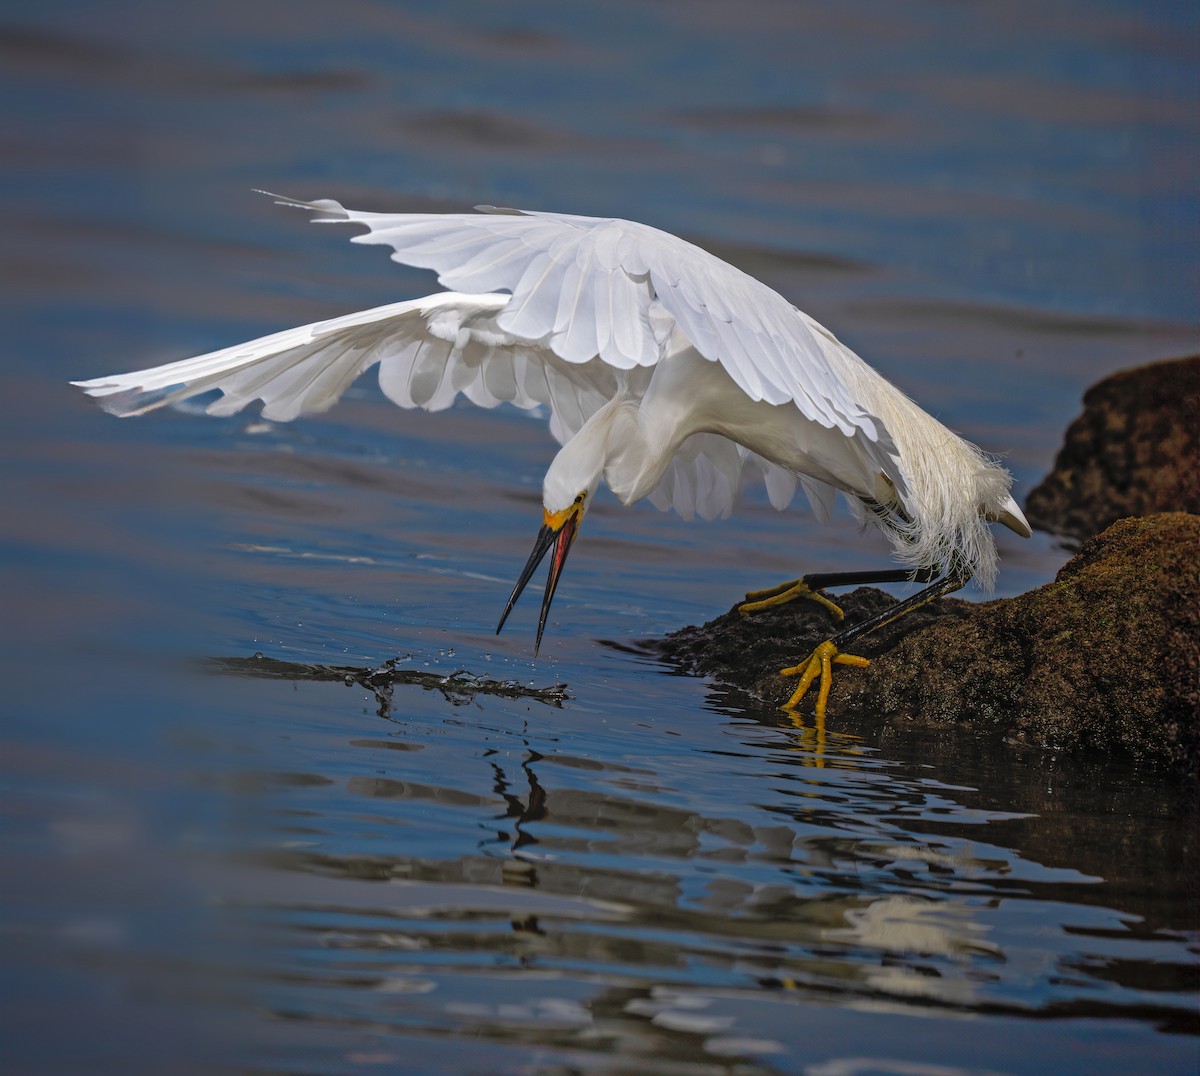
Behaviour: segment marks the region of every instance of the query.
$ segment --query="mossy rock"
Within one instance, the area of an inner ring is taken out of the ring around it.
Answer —
[[[1067,753],[1091,752],[1195,769],[1200,743],[1200,515],[1171,513],[1119,521],[1085,545],[1052,582],[1020,597],[975,604],[947,598],[896,622],[850,649],[872,660],[868,669],[837,666],[829,706],[830,723],[840,714],[874,715],[888,723],[970,728],[1001,739]],[[749,618],[740,617],[735,609],[701,628],[686,628],[654,646],[659,653],[690,671],[706,674],[776,705],[786,700],[795,682],[777,675],[838,629],[828,613],[811,603],[798,602]],[[841,599],[849,625],[886,607],[893,600],[881,591],[862,587]]]

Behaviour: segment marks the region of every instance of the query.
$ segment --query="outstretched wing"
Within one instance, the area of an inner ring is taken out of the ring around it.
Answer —
[[[231,415],[257,399],[263,402],[263,416],[285,422],[301,414],[328,410],[356,378],[378,362],[380,387],[398,406],[436,411],[448,407],[460,392],[478,406],[493,407],[504,401],[527,409],[544,404],[551,412],[551,431],[561,444],[574,435],[590,415],[616,394],[618,373],[599,360],[569,364],[545,347],[514,338],[496,324],[510,297],[506,295],[468,295],[450,292],[381,307],[281,332],[205,355],[131,373],[75,382],[114,415],[132,416],[214,390],[223,394],[206,408],[209,414]]]
[[[856,404],[843,385],[861,362],[820,326],[766,286],[691,244],[652,228],[620,220],[504,211],[463,215],[389,215],[351,212],[332,202],[281,202],[316,210],[323,220],[359,222],[371,230],[352,241],[392,245],[396,261],[437,270],[445,286],[490,290],[486,293],[447,292],[295,328],[190,359],[130,373],[74,382],[112,413],[128,417],[216,390],[222,394],[206,408],[209,414],[229,415],[260,399],[264,417],[281,422],[330,408],[356,378],[378,363],[380,387],[398,406],[442,410],[460,393],[479,406],[548,407],[552,435],[563,444],[622,386],[647,379],[678,330],[706,357],[720,362],[751,399],[794,404],[811,420],[869,442],[884,460],[891,441],[880,423]],[[697,434],[686,442],[650,498],[659,508],[710,518],[731,512],[746,471],[761,470],[773,505],[782,510],[801,484],[819,515],[827,515],[833,489],[795,476],[716,434]]]
[[[370,229],[351,241],[392,246],[396,262],[434,270],[444,287],[464,291],[509,291],[512,299],[496,319],[499,328],[521,339],[540,342],[569,363],[585,363],[595,357],[620,370],[656,364],[666,335],[654,321],[665,313],[705,358],[720,362],[749,398],[775,404],[794,403],[809,420],[875,441],[883,432],[877,420],[857,404],[845,387],[848,367],[861,362],[820,326],[764,284],[696,246],[660,230],[624,220],[492,209],[476,214],[381,214],[348,210],[335,201],[300,202],[280,198],[280,203],[318,211],[320,221],[352,221]]]

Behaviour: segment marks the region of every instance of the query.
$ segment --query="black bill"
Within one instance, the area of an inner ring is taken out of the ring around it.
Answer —
[[[530,578],[548,551],[553,547],[554,552],[548,575],[540,614],[535,647],[535,656],[539,648],[554,593],[569,551],[577,534],[580,516],[572,513],[557,531],[545,524],[541,527],[529,558],[509,598],[496,630],[498,635]]]

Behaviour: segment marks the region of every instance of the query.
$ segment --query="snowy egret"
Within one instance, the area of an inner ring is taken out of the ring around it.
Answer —
[[[117,416],[137,415],[202,393],[221,392],[207,412],[228,416],[258,398],[266,419],[281,421],[330,408],[354,379],[377,363],[381,390],[402,408],[446,409],[459,393],[479,406],[546,407],[560,448],[543,479],[543,525],[496,628],[498,632],[545,553],[553,550],[538,623],[535,654],[566,558],[602,479],[625,506],[648,497],[657,507],[708,518],[729,514],[745,473],[760,472],[776,509],[788,506],[799,485],[822,520],[840,490],[859,519],[883,528],[903,569],[810,576],[746,597],[745,613],[801,597],[815,597],[841,616],[822,588],[867,582],[920,581],[931,585],[876,617],[835,634],[800,664],[781,673],[801,677],[788,709],[819,679],[817,714],[823,718],[834,664],[868,664],[843,648],[869,631],[975,578],[990,588],[997,564],[989,522],[999,522],[1026,538],[1032,532],[1011,494],[1008,471],[923,411],[814,320],[764,284],[684,240],[645,225],[620,220],[482,207],[474,214],[384,214],[347,210],[333,200],[302,202],[280,198],[279,203],[315,211],[319,222],[350,222],[367,227],[351,241],[391,246],[396,262],[434,270],[447,291],[296,328],[190,359],[126,374],[75,382]]]

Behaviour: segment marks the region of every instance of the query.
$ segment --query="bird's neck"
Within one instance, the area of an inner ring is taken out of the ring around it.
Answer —
[[[677,448],[670,428],[661,423],[648,422],[639,401],[619,400],[614,402],[609,420],[605,448],[604,480],[617,498],[625,505],[630,505],[649,495],[659,484]]]
[[[565,498],[566,504],[581,490],[593,491],[602,477],[617,498],[627,506],[647,496],[657,486],[670,462],[675,446],[662,441],[666,431],[651,429],[643,421],[637,400],[618,396],[593,414],[575,436],[559,451],[546,475],[545,486],[546,504]]]

